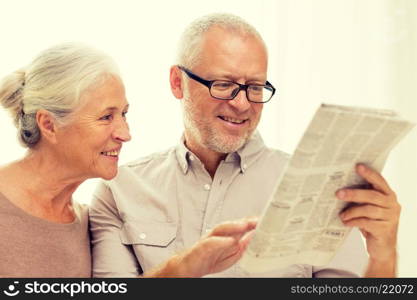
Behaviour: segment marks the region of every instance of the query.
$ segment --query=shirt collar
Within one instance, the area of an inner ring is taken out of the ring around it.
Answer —
[[[228,154],[225,159],[225,162],[233,162],[237,161],[240,167],[242,173],[244,173],[249,166],[253,163],[260,154],[262,149],[265,147],[263,140],[258,131],[255,131],[254,133],[245,145],[236,151]],[[179,143],[176,148],[176,155],[178,163],[184,174],[186,174],[188,170],[189,166],[189,157],[192,153],[185,145],[185,139],[183,134]]]
[[[244,146],[237,150],[236,154],[239,156],[240,160],[240,165],[241,171],[243,174],[258,157],[260,154],[261,156],[262,151],[265,147],[265,145],[261,136],[258,131],[255,131],[248,141]]]
[[[184,174],[186,174],[188,170],[188,160],[187,158],[189,154],[187,153],[191,153],[185,145],[185,140],[184,133],[181,138],[179,143],[176,148],[176,155],[178,163]]]

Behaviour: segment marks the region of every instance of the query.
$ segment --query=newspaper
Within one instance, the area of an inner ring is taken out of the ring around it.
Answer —
[[[250,244],[240,262],[241,267],[251,272],[262,272],[285,267],[292,264],[306,264],[318,266],[325,265],[329,263],[349,233],[351,228],[344,226],[338,214],[346,207],[346,202],[336,198],[335,193],[339,188],[355,186],[365,187],[366,182],[355,173],[355,165],[361,162],[381,172],[389,151],[413,128],[414,124],[400,118],[394,111],[322,104],[317,111],[297,147],[271,198],[262,215]]]

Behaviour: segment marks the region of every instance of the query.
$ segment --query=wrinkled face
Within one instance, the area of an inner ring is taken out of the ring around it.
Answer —
[[[72,117],[70,123],[59,128],[57,135],[59,151],[61,158],[70,169],[78,176],[87,178],[98,177],[106,179],[110,179],[116,176],[117,170],[118,157],[122,147],[123,142],[129,141],[130,137],[128,125],[126,121],[126,114],[128,109],[128,105],[123,84],[119,78],[115,77],[108,77],[101,84],[86,91],[82,96],[82,104],[81,108],[74,112]]]
[[[205,148],[218,153],[228,153],[236,151],[246,143],[258,125],[261,115],[263,104],[249,102],[244,91],[240,91],[236,98],[230,101],[218,100],[211,96],[207,87],[183,75],[186,82],[184,94],[183,107],[186,142],[190,149],[197,148]],[[244,35],[214,27],[209,30],[203,38],[201,52],[198,62],[191,68],[192,72],[207,80],[226,80],[233,81],[243,84],[265,84],[267,73],[267,54],[263,43],[257,38],[251,35]]]

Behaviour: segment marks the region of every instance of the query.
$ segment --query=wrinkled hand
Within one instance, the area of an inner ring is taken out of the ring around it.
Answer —
[[[379,261],[387,261],[395,257],[396,253],[397,232],[401,207],[397,201],[396,195],[391,189],[381,174],[362,164],[358,164],[356,169],[357,173],[372,185],[372,189],[341,189],[336,193],[337,197],[343,200],[358,204],[347,209],[340,215],[342,220],[345,225],[358,227],[366,239],[367,249],[371,259]]]
[[[189,250],[180,256],[179,265],[180,271],[179,277],[200,277],[212,273],[220,272],[230,267],[240,259],[252,236],[253,230],[256,226],[257,222],[257,218],[247,218],[235,221],[223,223],[213,228],[211,232],[204,237]]]

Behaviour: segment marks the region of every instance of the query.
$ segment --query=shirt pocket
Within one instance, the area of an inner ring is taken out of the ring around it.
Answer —
[[[169,259],[175,252],[175,245],[174,241],[176,238],[177,227],[176,223],[168,222],[146,222],[134,220],[136,221],[125,222],[120,232],[121,243],[127,246],[131,246],[143,272],[145,272],[152,268],[153,268]]]

